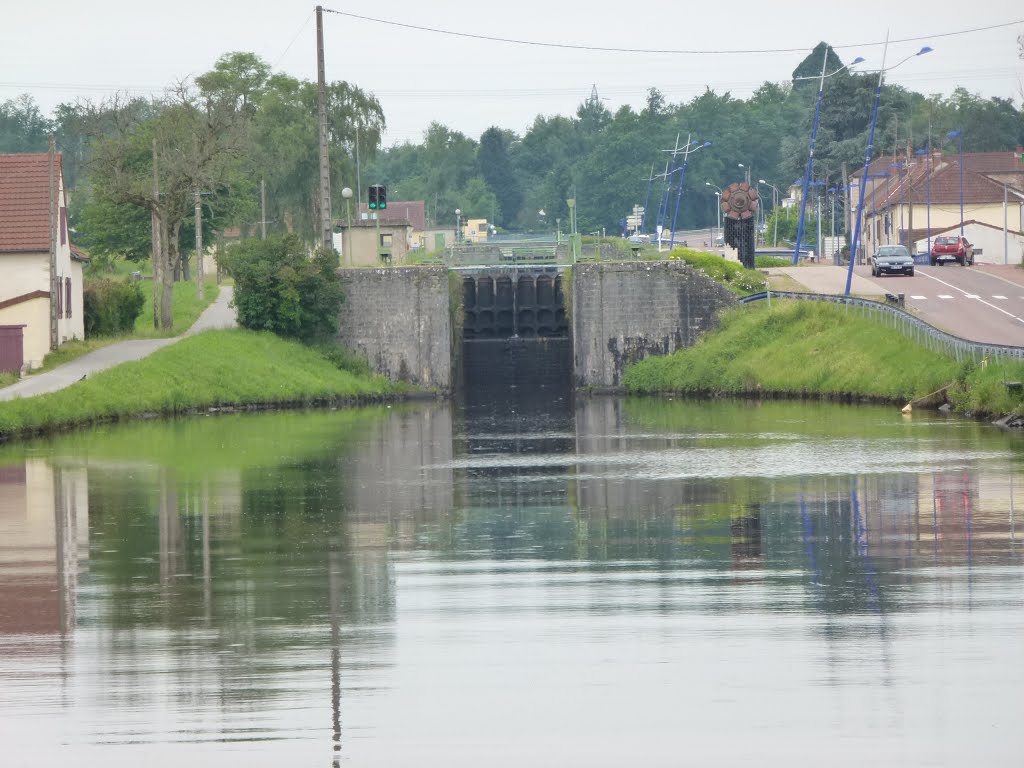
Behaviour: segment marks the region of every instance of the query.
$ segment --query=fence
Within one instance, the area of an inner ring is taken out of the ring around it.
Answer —
[[[830,295],[770,291],[744,297],[738,300],[742,303],[779,298],[830,302],[847,306],[848,310],[859,311],[865,316],[872,315],[890,327],[931,350],[945,354],[959,361],[972,360],[979,363],[983,360],[996,358],[1002,361],[1024,361],[1024,347],[976,342],[964,339],[940,330],[894,305],[860,298]]]

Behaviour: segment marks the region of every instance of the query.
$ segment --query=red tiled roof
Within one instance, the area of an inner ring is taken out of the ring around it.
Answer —
[[[0,252],[29,252],[48,251],[50,246],[49,215],[49,166],[47,153],[0,155]],[[61,156],[58,152],[56,159],[58,181],[61,170]]]
[[[959,155],[935,153],[930,164],[925,157],[915,157],[903,171],[891,166],[895,162],[892,156],[884,156],[873,161],[869,167],[869,176],[888,174],[888,179],[873,179],[865,199],[865,210],[875,211],[904,202],[908,204],[924,204],[929,201],[937,205],[959,204],[961,197],[960,162]],[[991,175],[1008,176],[1010,186],[1024,190],[1024,164],[1011,152],[1001,152],[964,154],[963,199],[966,205],[1002,203],[1003,197],[1003,183],[987,177]],[[854,176],[862,175],[860,170]]]

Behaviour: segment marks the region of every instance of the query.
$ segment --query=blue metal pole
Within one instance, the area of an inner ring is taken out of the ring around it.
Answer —
[[[684,154],[684,157],[676,200],[675,210],[672,221],[672,232],[670,238],[670,252],[674,246],[674,242],[678,215],[682,197],[683,197],[683,186],[685,182],[686,170],[688,162],[689,146]]]
[[[959,146],[960,170],[960,213],[961,217],[960,228],[960,233],[961,239],[964,235],[964,165],[963,142],[963,131],[962,127],[958,130]]]
[[[794,252],[793,265],[799,264],[800,247],[804,230],[805,214],[809,183],[811,177],[817,130],[818,130],[824,83],[825,70],[827,63],[828,46],[826,44],[816,103],[809,153],[802,190],[798,230]]]
[[[845,287],[845,295],[849,296],[851,289],[854,262],[857,257],[857,252],[861,232],[865,193],[868,179],[868,172],[873,150],[874,135],[877,119],[880,95],[884,74],[884,59],[885,55],[883,52],[883,64],[876,87],[868,143],[866,149],[862,176],[859,188],[854,235],[851,245],[847,279]]]
[[[927,240],[928,254],[930,263],[932,250],[930,224],[930,183],[932,156],[930,141],[929,136],[928,149],[928,155],[926,165],[926,212]]]
[[[666,163],[666,173],[665,171],[666,185],[665,190],[662,195],[661,200],[659,204],[658,217],[656,221],[656,227],[659,232],[658,237],[659,247],[661,240],[660,231],[663,231],[671,188],[671,181],[672,175],[675,171],[674,162],[674,158],[671,162],[672,171],[669,171],[670,163]]]

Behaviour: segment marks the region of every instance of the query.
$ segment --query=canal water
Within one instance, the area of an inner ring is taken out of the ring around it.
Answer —
[[[1020,765],[1024,688],[1024,436],[965,420],[835,404],[718,402],[519,396],[513,391],[464,403],[209,417],[113,426],[0,449],[0,765],[19,766],[673,766]]]

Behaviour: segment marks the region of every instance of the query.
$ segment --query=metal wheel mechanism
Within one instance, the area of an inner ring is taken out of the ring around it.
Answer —
[[[721,193],[721,209],[725,222],[725,235],[727,243],[738,250],[741,263],[748,269],[754,269],[756,243],[755,222],[759,204],[757,188],[743,182],[735,182],[726,187]]]

